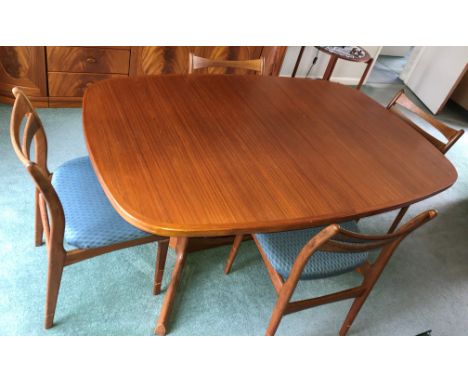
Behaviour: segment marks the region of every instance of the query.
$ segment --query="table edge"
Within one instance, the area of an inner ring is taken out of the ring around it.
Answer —
[[[358,213],[345,215],[338,218],[329,216],[315,217],[307,217],[288,220],[261,222],[254,222],[240,225],[236,224],[223,224],[214,226],[210,225],[191,225],[189,229],[184,225],[165,224],[155,225],[147,223],[139,217],[137,213],[123,209],[115,199],[105,183],[95,162],[93,154],[90,149],[84,120],[88,90],[84,93],[82,113],[84,139],[89,157],[97,177],[107,197],[112,205],[122,218],[132,225],[144,231],[157,235],[169,237],[182,237],[219,236],[265,232],[275,232],[308,228],[312,227],[323,226],[380,214],[409,206],[423,200],[427,199],[444,191],[451,187],[455,183],[458,178],[458,174],[452,163],[444,156],[441,157],[447,161],[451,168],[453,173],[453,178],[451,182],[429,194],[412,199],[408,202],[387,206],[376,207],[372,209]]]

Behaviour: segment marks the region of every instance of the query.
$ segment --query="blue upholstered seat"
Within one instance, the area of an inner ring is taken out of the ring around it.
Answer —
[[[65,243],[80,248],[95,248],[149,236],[149,234],[138,229],[123,220],[110,203],[103,191],[93,169],[88,157],[81,157],[69,161],[60,166],[53,174],[52,183],[59,197],[63,207],[65,216]]]
[[[307,242],[314,236],[321,231],[324,227],[318,227],[307,229],[266,234],[257,234],[256,237],[271,264],[275,269],[283,278],[287,278],[300,251]],[[300,279],[318,279],[338,275],[352,270],[361,265],[368,259],[368,252],[356,253],[343,253],[325,252],[317,251],[309,260],[305,267]],[[341,223],[342,227],[350,231],[359,232],[355,221]]]

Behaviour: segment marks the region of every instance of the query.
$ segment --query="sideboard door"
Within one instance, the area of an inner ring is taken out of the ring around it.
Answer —
[[[17,47],[8,47],[2,46],[0,49],[0,98],[3,100],[13,102],[13,96],[10,90],[16,86],[22,87],[26,94],[39,106],[47,106],[47,87],[45,57],[45,47],[29,47],[25,46]]]
[[[130,69],[130,75],[167,74],[171,73],[178,74],[184,74],[188,73],[188,61],[189,53],[192,52],[196,55],[215,59],[232,60],[240,60],[257,59],[262,55],[263,46],[232,46],[216,47],[212,46],[198,47],[194,47],[172,46],[168,47],[162,46],[146,46],[144,47],[132,47]],[[243,70],[236,70],[229,68],[208,68],[207,72],[218,74],[230,74],[243,73]]]

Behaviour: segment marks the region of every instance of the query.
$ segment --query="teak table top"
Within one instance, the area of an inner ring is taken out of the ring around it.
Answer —
[[[354,89],[326,81],[256,76],[169,75],[115,79],[99,82],[87,90],[84,99],[83,117],[85,136],[90,156],[98,177],[114,207],[127,221],[146,231],[165,236],[211,236],[242,233],[276,231],[328,224],[390,210],[411,204],[447,189],[456,181],[457,173],[449,161],[433,146],[396,116],[364,94]]]

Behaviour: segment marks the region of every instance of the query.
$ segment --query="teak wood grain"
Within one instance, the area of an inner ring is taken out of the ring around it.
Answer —
[[[104,73],[129,74],[130,51],[127,49],[113,49],[94,47],[61,47],[53,46],[47,48],[47,64],[49,72],[68,72],[91,73]]]
[[[131,52],[130,75],[181,74],[187,74],[189,68],[188,61],[189,53],[212,59],[221,60],[248,60],[257,59],[261,57],[265,57],[265,74],[278,76],[286,51],[286,46],[198,46],[145,46],[143,47],[132,47]],[[207,69],[204,71],[210,74],[245,74],[245,70],[240,69],[224,68],[216,67]]]
[[[0,102],[15,103],[11,91],[14,86],[19,86],[36,106],[41,107],[47,107],[47,83],[45,59],[45,48],[37,46],[0,46]]]
[[[406,206],[445,190],[456,181],[457,173],[449,161],[431,144],[398,117],[362,93],[338,84],[317,80],[256,76],[169,75],[140,77],[102,81],[87,89],[84,99],[83,120],[87,146],[94,167],[107,195],[116,209],[127,221],[146,231],[165,236],[206,236],[277,231],[336,223]]]
[[[191,51],[189,54],[189,75],[200,69],[206,69],[212,67],[223,68],[240,69],[244,69],[248,72],[257,72],[261,75],[265,75],[265,60],[262,56],[258,59],[244,60],[219,60],[202,57],[194,54]]]
[[[56,97],[79,97],[83,95],[86,88],[92,85],[97,81],[105,80],[105,79],[117,77],[127,77],[120,74],[71,73],[61,72],[49,72],[48,74],[49,94],[51,98]]]
[[[197,55],[219,60],[250,60],[264,57],[265,61],[264,71],[266,75],[278,75],[280,71],[286,51],[287,46],[132,46],[26,46],[0,46],[0,103],[15,103],[11,91],[14,86],[21,87],[36,107],[81,107],[83,88],[78,86],[81,80],[75,76],[80,73],[87,75],[101,75],[118,74],[127,76],[163,74],[188,74],[188,54],[192,52]],[[211,74],[247,74],[247,70],[215,67],[201,70]],[[107,76],[95,76],[94,81],[110,78]],[[48,84],[52,87],[52,94],[49,94]],[[54,73],[65,73],[63,77]]]

